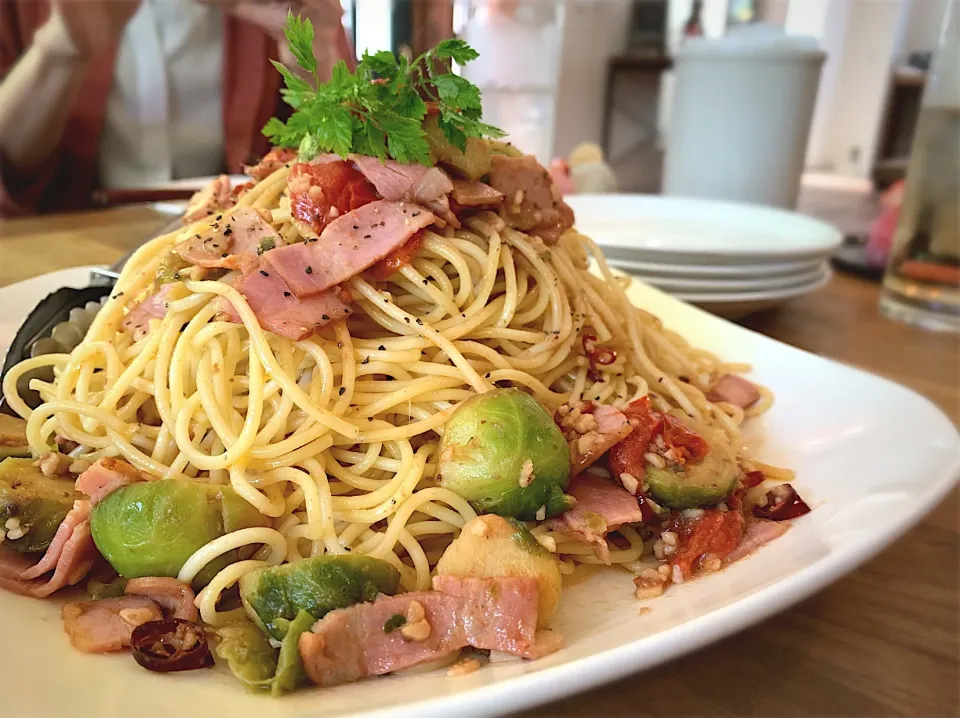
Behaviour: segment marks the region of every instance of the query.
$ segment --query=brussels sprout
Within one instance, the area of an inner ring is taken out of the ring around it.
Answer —
[[[282,640],[275,676],[271,688],[271,693],[276,696],[292,691],[309,682],[303,666],[298,644],[300,635],[310,630],[316,621],[312,614],[301,610],[286,628],[285,634]]]
[[[486,142],[478,138],[466,138],[466,150],[462,151],[450,142],[439,125],[437,116],[431,115],[426,118],[423,125],[432,156],[435,162],[442,164],[469,179],[478,180],[490,171],[492,153]]]
[[[382,560],[360,555],[328,555],[308,558],[294,563],[261,568],[244,575],[239,582],[241,598],[250,617],[274,638],[282,639],[283,631],[278,619],[293,620],[301,610],[319,619],[331,610],[374,599],[378,593],[395,594],[399,584],[399,571],[392,565]]]
[[[238,502],[244,502],[229,486],[212,486],[193,481],[172,479],[131,484],[113,491],[95,506],[91,513],[91,529],[94,541],[99,551],[119,574],[127,578],[150,576],[176,576],[185,561],[200,547],[232,530],[264,524],[264,518],[257,512],[243,509]],[[195,587],[202,587],[223,567],[237,558],[231,551],[208,565],[194,580]]]
[[[111,581],[106,582],[93,578],[88,581],[86,589],[88,594],[92,600],[100,600],[108,598],[116,598],[125,595],[125,591],[127,580],[122,577],[118,577]]]
[[[10,457],[29,457],[31,454],[26,435],[26,422],[19,418],[0,413],[0,460]]]
[[[171,250],[164,256],[159,265],[156,274],[156,282],[161,285],[178,281],[180,280],[179,271],[191,267],[190,263],[185,260],[178,254]]]
[[[272,646],[266,634],[251,621],[245,619],[229,623],[217,629],[218,643],[215,652],[218,657],[226,660],[231,671],[239,680],[252,687],[266,688],[271,685],[277,670],[279,651]]]
[[[523,577],[536,578],[538,585],[538,626],[545,626],[556,611],[562,591],[561,575],[556,561],[550,553],[538,543],[522,523],[494,515],[482,515],[465,524],[459,536],[444,552],[437,565],[437,574],[471,578]]]
[[[8,458],[0,462],[0,527],[10,518],[19,518],[19,526],[23,533],[22,537],[13,539],[8,535],[2,545],[20,552],[41,552],[48,547],[63,519],[72,508],[75,500],[82,497],[75,491],[72,480],[45,476],[30,458]]]
[[[724,499],[734,488],[740,473],[735,455],[726,443],[713,441],[706,437],[711,448],[702,459],[679,466],[660,469],[647,465],[645,471],[645,480],[654,499],[663,505],[673,509],[683,509],[710,506],[715,505]]]
[[[518,389],[501,389],[475,396],[460,404],[446,424],[440,447],[438,484],[450,489],[467,500],[480,512],[511,516],[524,520],[534,520],[543,506],[547,517],[559,514],[571,507],[574,501],[562,492],[569,482],[570,452],[565,439],[549,413],[534,399]]]

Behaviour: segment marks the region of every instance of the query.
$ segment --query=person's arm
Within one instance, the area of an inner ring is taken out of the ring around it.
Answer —
[[[139,0],[61,0],[55,4],[49,20],[35,34],[32,44],[0,83],[0,160],[20,173],[28,173],[42,166],[58,147],[69,115],[91,59],[115,42],[139,4]]]

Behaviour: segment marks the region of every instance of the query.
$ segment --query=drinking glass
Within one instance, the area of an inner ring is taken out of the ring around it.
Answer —
[[[881,294],[880,309],[888,317],[935,330],[960,331],[960,53],[958,7],[956,0],[946,2],[940,41],[928,75],[907,171],[904,198]]]

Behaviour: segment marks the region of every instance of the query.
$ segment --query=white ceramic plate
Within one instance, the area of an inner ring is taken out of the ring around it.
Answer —
[[[721,265],[717,264],[647,262],[607,257],[609,264],[629,273],[653,277],[691,277],[716,279],[745,279],[792,274],[812,270],[822,265],[828,255],[821,257],[787,262]]]
[[[778,288],[724,292],[700,291],[671,291],[672,296],[684,301],[696,304],[713,301],[742,302],[773,300],[785,300],[797,297],[818,290],[827,284],[832,276],[830,269],[825,266],[814,278],[804,284]]]
[[[813,269],[794,274],[752,278],[737,278],[669,277],[646,274],[623,269],[629,274],[638,279],[675,295],[679,292],[707,292],[724,294],[734,292],[764,291],[811,285],[819,282],[829,270],[824,263]]]
[[[752,433],[765,436],[762,458],[797,470],[796,486],[815,509],[780,539],[720,573],[672,589],[648,604],[653,611],[641,617],[629,575],[615,570],[604,571],[565,592],[555,626],[566,636],[568,647],[540,661],[499,664],[460,678],[448,678],[444,672],[374,679],[333,689],[304,691],[278,700],[248,694],[224,669],[169,675],[151,674],[138,667],[128,655],[90,656],[71,650],[62,632],[58,604],[0,593],[0,613],[4,650],[0,651],[0,684],[4,716],[134,716],[148,718],[195,715],[240,718],[324,718],[337,716],[442,718],[497,715],[566,696],[663,662],[757,622],[805,598],[874,555],[921,519],[952,488],[960,473],[960,437],[948,419],[927,400],[895,384],[780,343],[731,324],[636,282],[630,298],[702,347],[755,365],[754,379],[775,388],[777,405],[751,429]],[[53,274],[0,289],[0,345],[4,344],[35,298],[68,282],[86,282],[86,270]]]
[[[843,236],[834,227],[801,214],[765,207],[712,200],[632,194],[602,194],[598,195],[571,195],[565,198],[575,212],[577,229],[597,241],[608,256],[636,261],[689,262],[695,257],[706,263],[739,264],[761,261],[771,262],[822,257],[840,245]]]

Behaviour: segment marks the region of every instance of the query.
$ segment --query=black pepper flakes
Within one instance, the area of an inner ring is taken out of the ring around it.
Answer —
[[[406,323],[410,323],[410,318],[408,317],[404,317],[404,319]]]
[[[230,236],[233,232],[232,227],[228,225],[224,230],[223,233],[224,236]]]
[[[339,396],[343,396],[344,395],[346,391],[345,387],[341,386],[338,391]]]
[[[265,277],[269,277],[270,276],[268,272],[264,270],[260,270],[260,274]]]
[[[361,364],[368,364],[370,361],[371,360],[369,356],[366,356],[361,362]]]
[[[422,284],[425,286],[427,286],[429,283],[428,278],[427,280],[426,278],[422,280]]]
[[[292,296],[290,292],[288,291],[284,291],[283,294],[284,297],[288,297]]]
[[[352,226],[353,231],[354,230],[359,230],[359,226],[355,224],[355,225]]]
[[[382,345],[382,344],[378,346],[378,348],[380,351],[384,351],[386,350],[385,345]]]
[[[323,321],[327,321],[329,320],[329,316],[326,314],[322,314],[321,318],[322,318]]]
[[[416,322],[417,324],[422,326],[423,325],[423,321],[419,318],[416,318]]]
[[[371,234],[367,234],[362,237],[365,239],[370,239],[372,235]]]
[[[411,216],[413,217],[417,217],[420,213],[419,211],[414,211]]]
[[[305,269],[306,274],[312,274],[313,272],[313,270],[311,266],[307,266]]]

